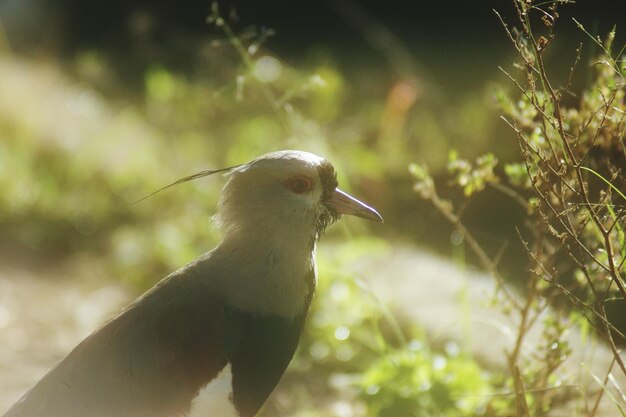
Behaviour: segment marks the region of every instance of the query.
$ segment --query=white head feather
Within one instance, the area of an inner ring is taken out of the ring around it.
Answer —
[[[291,245],[295,239],[305,234],[308,241],[314,234],[317,220],[322,211],[328,209],[324,207],[321,200],[323,192],[319,169],[324,164],[328,164],[323,158],[310,153],[299,151],[280,151],[261,156],[247,164],[235,168],[228,174],[229,178],[222,191],[215,222],[228,239],[242,232],[248,237],[265,236],[264,243],[269,239],[273,245]],[[308,178],[311,182],[311,189],[301,194],[295,193],[286,186],[287,180],[298,177]],[[284,236],[286,232],[290,237]]]

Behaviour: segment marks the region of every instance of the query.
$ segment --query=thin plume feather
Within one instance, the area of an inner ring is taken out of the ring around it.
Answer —
[[[132,205],[134,205],[148,198],[153,196],[158,193],[176,185],[177,185],[193,180],[214,174],[223,172],[227,172],[242,165],[237,165],[231,167],[215,170],[205,170],[198,173],[187,176],[177,180],[133,202]]]

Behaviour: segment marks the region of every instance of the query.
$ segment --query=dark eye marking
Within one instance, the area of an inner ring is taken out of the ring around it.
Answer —
[[[318,167],[318,171],[320,179],[322,190],[322,200],[325,201],[331,198],[334,192],[338,185],[335,171],[332,165],[328,162],[324,162]]]
[[[304,176],[296,176],[288,179],[285,183],[286,187],[291,191],[296,194],[302,194],[307,192],[311,190],[313,184],[311,178]]]

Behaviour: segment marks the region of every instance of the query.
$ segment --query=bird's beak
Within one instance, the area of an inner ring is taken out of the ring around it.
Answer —
[[[358,200],[337,188],[334,192],[330,199],[326,200],[326,204],[334,209],[340,214],[352,215],[373,221],[383,222],[383,219],[379,213],[373,208]]]

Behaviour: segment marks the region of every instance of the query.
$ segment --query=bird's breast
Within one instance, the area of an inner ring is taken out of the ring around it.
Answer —
[[[219,272],[212,275],[209,284],[213,286],[214,291],[224,297],[225,303],[240,310],[263,315],[276,315],[284,317],[293,317],[302,313],[311,297],[315,286],[316,272],[314,261],[314,255],[311,249],[305,250],[298,248],[294,250],[267,248],[247,247],[225,252],[223,257],[215,257],[220,266],[214,269]]]

